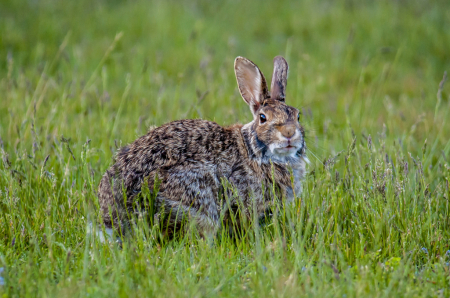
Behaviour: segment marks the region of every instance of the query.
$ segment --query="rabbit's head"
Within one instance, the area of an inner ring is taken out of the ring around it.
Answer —
[[[280,161],[287,161],[291,158],[302,156],[305,150],[304,135],[304,131],[299,122],[299,110],[285,104],[285,92],[287,80],[288,65],[285,59],[280,56],[274,57],[274,68],[271,86],[271,91],[269,92],[265,78],[262,73],[256,65],[248,59],[241,57],[237,57],[235,61],[235,72],[240,93],[247,104],[249,105],[253,115],[253,121],[243,127],[248,133],[253,151],[253,155],[268,159],[274,159]]]

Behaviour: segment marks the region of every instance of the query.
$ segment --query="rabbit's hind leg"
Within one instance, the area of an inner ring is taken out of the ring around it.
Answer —
[[[163,204],[172,209],[172,219],[175,214],[181,215],[186,213],[188,222],[187,227],[194,225],[202,238],[207,238],[215,236],[220,224],[219,208],[217,196],[221,185],[219,178],[216,174],[216,170],[214,165],[198,163],[174,167],[161,175],[162,181],[159,195],[165,198]]]
[[[157,199],[157,208],[158,212],[155,216],[155,220],[161,224],[161,228],[165,231],[164,233],[172,236],[176,232],[186,233],[193,227],[200,235],[203,239],[210,238],[215,236],[220,225],[219,222],[218,210],[213,206],[209,206],[209,208],[202,208],[198,209],[193,206],[188,206],[182,202],[168,199],[159,193]]]
[[[215,237],[220,226],[219,218],[218,213],[212,214],[207,213],[209,212],[203,212],[205,211],[201,210],[194,216],[196,217],[193,218],[197,226],[197,228],[201,237],[205,239],[211,239]]]

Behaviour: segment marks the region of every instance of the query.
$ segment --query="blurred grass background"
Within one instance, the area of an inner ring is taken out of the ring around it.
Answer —
[[[450,102],[448,84],[440,83],[450,64],[450,4],[446,1],[311,1],[101,1],[5,0],[0,3],[0,200],[0,265],[5,286],[0,285],[0,293],[8,296],[128,296],[134,294],[156,296],[290,296],[294,295],[357,296],[449,296],[449,197],[450,127],[448,121]],[[123,250],[97,242],[86,233],[88,218],[95,221],[96,188],[101,175],[111,163],[116,148],[144,134],[150,125],[159,125],[179,118],[200,118],[212,120],[224,125],[251,121],[251,114],[238,93],[233,70],[234,57],[243,56],[255,61],[270,81],[273,56],[284,55],[290,66],[286,102],[300,108],[307,133],[311,163],[303,194],[289,217],[236,243],[227,238],[213,250],[204,243],[188,238],[162,245],[140,239],[124,245]]]

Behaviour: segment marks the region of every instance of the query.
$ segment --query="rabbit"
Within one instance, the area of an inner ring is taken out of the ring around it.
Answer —
[[[249,106],[254,119],[245,125],[237,124],[225,128],[214,122],[199,119],[174,121],[153,129],[119,151],[116,156],[114,165],[105,173],[100,182],[98,192],[100,211],[106,228],[125,229],[130,226],[128,214],[139,212],[141,188],[145,182],[152,191],[156,180],[160,186],[154,201],[158,217],[165,216],[169,228],[179,224],[183,213],[190,224],[195,224],[202,237],[214,236],[221,226],[223,217],[227,218],[241,206],[241,213],[251,219],[255,211],[257,216],[263,216],[274,202],[273,189],[277,190],[278,198],[283,197],[288,203],[301,193],[301,181],[305,175],[307,159],[304,129],[300,123],[299,110],[285,104],[285,94],[288,72],[288,65],[284,57],[278,56],[274,58],[274,67],[270,93],[265,78],[259,68],[251,61],[242,57],[235,58],[234,68],[239,91],[244,100]],[[227,194],[228,202],[224,199],[224,190]],[[228,183],[232,188],[224,187]]]

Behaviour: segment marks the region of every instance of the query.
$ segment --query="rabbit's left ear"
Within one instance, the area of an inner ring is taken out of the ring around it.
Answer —
[[[285,102],[285,92],[287,83],[288,69],[288,65],[285,59],[279,55],[274,58],[274,68],[271,85],[271,98],[279,100]]]
[[[250,107],[253,114],[255,115],[260,106],[264,99],[266,99],[270,97],[268,90],[266,81],[263,75],[257,66],[251,61],[243,57],[237,57],[234,64],[235,72],[236,77],[240,93],[242,97]]]

